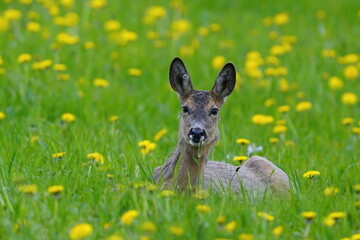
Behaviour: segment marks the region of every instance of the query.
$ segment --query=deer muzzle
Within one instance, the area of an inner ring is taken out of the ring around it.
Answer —
[[[205,141],[207,135],[205,130],[201,128],[191,128],[188,134],[188,135],[191,145],[196,146],[201,142],[199,141]]]

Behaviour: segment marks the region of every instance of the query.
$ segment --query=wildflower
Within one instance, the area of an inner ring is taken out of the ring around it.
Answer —
[[[288,23],[289,19],[289,15],[286,13],[278,13],[280,14],[276,14],[273,19],[273,22],[278,25],[283,25],[287,23]]]
[[[235,229],[237,225],[236,221],[232,221],[228,223],[224,226],[224,229],[228,231],[229,232],[233,232]]]
[[[154,135],[154,140],[156,141],[160,140],[167,132],[167,130],[168,129],[164,128],[162,129],[156,133],[155,137]]]
[[[53,67],[54,70],[57,71],[65,71],[67,67],[66,66],[65,64],[54,64]]]
[[[247,160],[249,158],[246,156],[236,156],[238,157],[234,157],[233,160],[234,161],[239,161],[241,163]]]
[[[185,33],[191,28],[191,22],[185,19],[181,19],[176,21],[175,21],[171,23],[171,32],[175,34],[175,36],[179,36]]]
[[[308,212],[302,212],[301,215],[305,220],[310,221],[314,218],[316,217],[316,212],[310,211],[306,211]]]
[[[332,58],[336,56],[336,51],[332,49],[323,49],[321,53],[324,58]]]
[[[196,208],[196,210],[203,213],[207,213],[211,211],[211,208],[207,205],[197,205]]]
[[[128,70],[128,75],[133,76],[140,76],[142,75],[142,71],[140,69],[136,68],[131,68],[129,69]]]
[[[357,67],[353,65],[349,65],[344,68],[344,72],[343,73],[345,77],[346,78],[350,80],[352,80],[356,79],[359,75],[359,71]]]
[[[243,138],[238,138],[237,140],[236,138],[236,143],[238,143],[242,145],[245,145],[250,143],[251,142],[247,139]]]
[[[342,95],[342,103],[346,105],[353,105],[357,103],[358,99],[357,95],[351,92],[347,92]]]
[[[126,29],[124,29],[119,32],[115,32],[109,35],[109,40],[114,42],[122,46],[123,46],[131,42],[135,41],[138,37],[137,33],[135,32],[129,31]]]
[[[303,174],[303,178],[314,178],[315,176],[319,176],[320,174],[320,172],[319,171],[315,171],[311,170],[313,171],[307,171],[307,172]]]
[[[296,106],[296,111],[301,112],[307,111],[311,109],[312,108],[312,104],[311,102],[303,101],[304,102],[299,102]]]
[[[86,41],[84,44],[84,48],[87,49],[93,49],[95,47],[95,43],[91,41]]]
[[[273,98],[268,98],[270,99],[266,99],[264,103],[265,108],[266,107],[269,107],[275,104],[276,100]]]
[[[52,65],[53,64],[52,60],[46,59],[48,60],[45,60],[33,63],[32,66],[33,69],[36,70],[42,70],[46,69]]]
[[[238,235],[238,240],[254,240],[254,238],[253,234],[248,234],[242,233]]]
[[[354,191],[358,194],[360,194],[360,184],[355,184],[353,187]]]
[[[194,198],[200,200],[204,199],[209,197],[209,195],[208,191],[204,190],[200,190],[196,191],[193,195]]]
[[[104,156],[101,154],[97,152],[93,152],[95,153],[91,153],[87,154],[87,159],[93,160],[96,163],[103,164],[104,162]]]
[[[114,235],[111,235],[105,238],[105,240],[123,240],[124,238],[120,235],[116,234],[112,234]]]
[[[32,136],[30,140],[31,143],[35,142],[39,140],[39,136]]]
[[[180,236],[183,235],[184,231],[183,228],[176,226],[171,226],[169,229],[170,233],[176,236]]]
[[[60,4],[65,7],[69,7],[73,6],[74,0],[60,0]]]
[[[278,112],[283,113],[285,113],[289,111],[290,109],[291,108],[287,105],[284,105],[280,106],[277,108]]]
[[[360,240],[360,233],[356,233],[352,235],[350,240]]]
[[[269,124],[273,122],[274,120],[275,119],[271,116],[260,114],[255,114],[254,116],[253,114],[252,121],[254,124],[263,125]]]
[[[273,128],[273,133],[277,134],[284,133],[287,131],[287,127],[283,125],[278,125]]]
[[[106,21],[104,25],[104,29],[107,31],[115,31],[119,29],[120,29],[121,25],[119,21],[115,20],[108,20],[110,21]]]
[[[156,231],[156,226],[153,222],[149,221],[147,221],[141,224],[141,229],[146,232],[153,233]]]
[[[323,193],[324,193],[325,196],[335,196],[339,191],[339,189],[335,187],[330,186],[332,187],[327,187],[325,188]]]
[[[270,50],[270,54],[275,56],[279,56],[282,55],[286,52],[286,48],[282,45],[275,45],[271,47]]]
[[[198,30],[198,34],[201,36],[207,36],[209,33],[209,29],[206,27],[200,27]]]
[[[343,88],[343,84],[344,85],[342,80],[340,78],[336,77],[331,77],[329,80],[328,84],[331,89],[333,90],[337,90]]]
[[[105,5],[106,7],[107,1],[105,0],[91,0],[90,3],[90,7],[94,9],[99,9],[104,7]]]
[[[327,216],[335,220],[342,219],[340,218],[344,218],[346,217],[346,213],[344,212],[332,212]]]
[[[119,116],[115,115],[111,115],[113,116],[109,117],[109,121],[112,122],[116,122],[119,118]]]
[[[55,185],[48,187],[47,192],[48,192],[54,195],[58,195],[62,192],[64,191],[64,186],[60,185]]]
[[[209,30],[212,32],[219,32],[221,29],[221,25],[218,23],[211,23],[209,26]]]
[[[7,19],[4,17],[0,16],[0,32],[6,31],[9,27],[9,24],[8,19]]]
[[[216,223],[220,225],[224,223],[226,221],[226,217],[224,216],[218,216],[216,219]]]
[[[162,190],[158,195],[158,197],[162,198],[165,197],[170,197],[174,196],[174,192],[170,190]]]
[[[18,190],[22,193],[31,195],[29,194],[36,194],[37,192],[37,185],[35,184],[29,184],[27,185],[23,185],[18,187]]]
[[[258,212],[257,215],[258,216],[268,221],[273,221],[274,219],[275,218],[271,215],[265,212]]]
[[[126,212],[121,216],[120,220],[122,224],[127,225],[131,225],[135,219],[139,215],[139,211],[135,210],[130,210]]]
[[[108,179],[112,179],[116,176],[113,174],[107,174],[106,177],[110,178]]]
[[[4,120],[6,118],[6,114],[4,112],[0,111],[0,120]]]
[[[213,68],[218,70],[220,69],[224,66],[225,62],[225,58],[222,56],[215,56],[212,60],[212,66]]]
[[[164,18],[166,15],[166,11],[164,7],[160,6],[153,6],[146,9],[145,15],[142,20],[143,23],[146,24],[151,24],[155,22],[156,20]]]
[[[69,45],[73,45],[79,42],[79,38],[78,36],[74,36],[67,34],[69,33],[63,32],[58,34],[57,33],[56,40],[57,42],[63,44]]]
[[[75,115],[74,115],[70,113],[65,113],[61,115],[61,120],[64,122],[70,123],[75,121],[76,119]]]
[[[27,22],[26,28],[28,32],[39,32],[41,29],[41,25],[39,23],[35,22],[29,22],[28,24]]]
[[[327,15],[325,11],[323,10],[319,10],[317,11],[316,12],[316,17],[320,20],[324,20],[325,19]]]
[[[55,158],[61,158],[67,153],[65,152],[60,152],[52,154],[52,157]]]
[[[326,226],[330,227],[334,225],[335,225],[336,222],[333,218],[327,217],[325,218],[324,218],[323,222]]]
[[[354,203],[355,207],[358,209],[360,209],[360,201],[358,201]]]
[[[142,154],[144,155],[148,155],[150,152],[156,148],[156,144],[147,140],[142,141],[138,142],[138,146],[142,149],[140,149]]]
[[[284,227],[282,226],[278,226],[276,227],[272,230],[272,234],[277,237],[278,237],[283,233]]]
[[[15,20],[13,21],[20,19],[22,15],[21,11],[14,9],[8,9],[3,12],[3,14],[4,18],[8,20]]]
[[[55,17],[54,21],[55,25],[70,27],[75,26],[77,25],[79,21],[79,16],[75,13],[70,13],[72,12],[68,13],[64,16],[59,16]]]
[[[68,81],[70,79],[70,75],[68,74],[63,74],[65,73],[61,74],[58,74],[57,76],[59,80],[64,81]]]
[[[149,192],[155,192],[153,191],[157,190],[157,185],[150,183],[147,182],[145,185],[146,186],[146,190]]]
[[[71,228],[70,232],[69,233],[69,238],[72,240],[80,239],[85,238],[91,236],[93,232],[93,228],[91,224],[85,223],[80,223]]]
[[[347,117],[342,119],[342,124],[345,125],[351,125],[354,121],[354,119],[350,117]]]
[[[287,79],[283,78],[282,77],[279,81],[279,89],[281,92],[285,92],[289,90],[290,89],[290,85]]]
[[[109,86],[109,82],[107,80],[99,78],[97,78],[93,81],[93,85],[100,88],[105,88]]]
[[[360,127],[353,127],[351,130],[352,133],[355,134],[360,134]]]

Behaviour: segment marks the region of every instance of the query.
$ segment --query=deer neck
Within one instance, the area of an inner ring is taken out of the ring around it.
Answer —
[[[202,186],[203,184],[204,166],[208,160],[208,156],[212,147],[211,145],[204,146],[203,145],[200,152],[198,147],[195,147],[181,140],[176,148],[175,152],[179,153],[178,158],[178,166],[174,173],[176,184],[180,189],[195,189]]]

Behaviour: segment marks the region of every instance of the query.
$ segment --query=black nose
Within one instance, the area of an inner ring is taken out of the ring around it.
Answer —
[[[189,132],[189,136],[192,141],[199,144],[200,140],[205,140],[206,136],[206,133],[204,129],[198,128],[191,128]]]

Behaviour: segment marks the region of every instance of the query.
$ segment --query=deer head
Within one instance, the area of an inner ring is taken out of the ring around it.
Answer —
[[[187,70],[181,59],[175,58],[171,63],[169,76],[171,87],[179,94],[179,98],[182,106],[182,111],[180,115],[179,132],[179,140],[194,147],[198,147],[201,143],[205,146],[213,146],[219,139],[218,120],[219,122],[219,112],[227,96],[230,95],[234,88],[236,81],[236,72],[233,63],[227,63],[222,69],[217,77],[214,85],[210,91],[196,90],[193,87]]]

